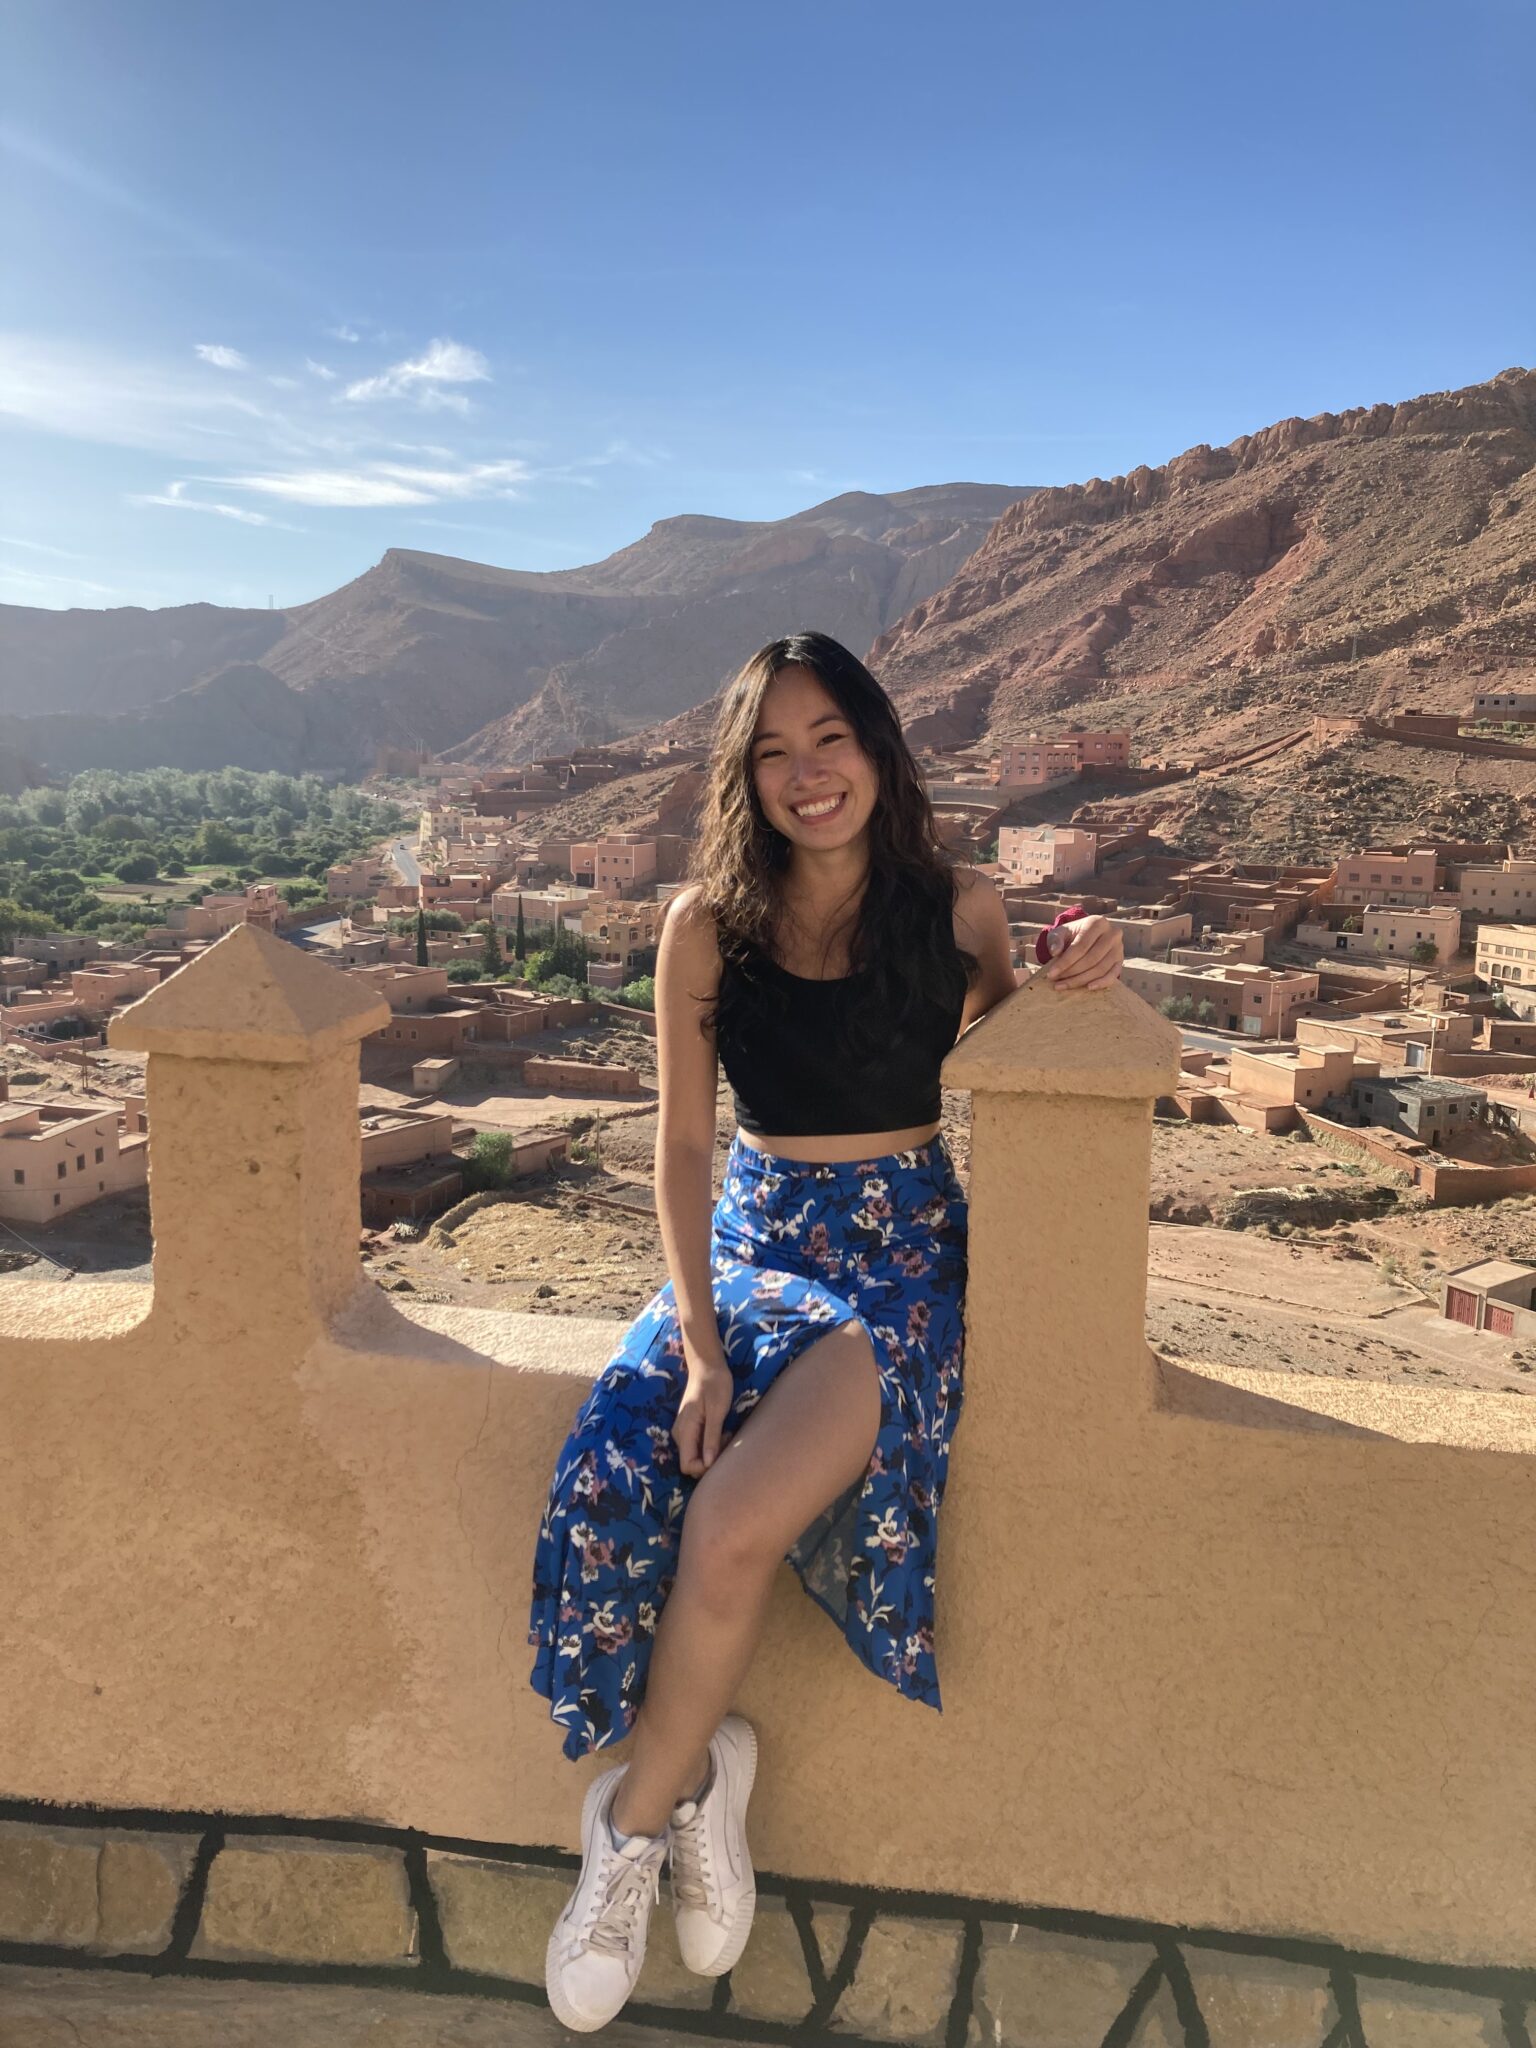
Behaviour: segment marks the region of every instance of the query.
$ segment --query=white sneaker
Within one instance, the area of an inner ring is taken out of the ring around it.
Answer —
[[[684,1801],[674,1808],[670,1823],[670,1878],[679,1947],[684,1964],[693,1972],[710,1977],[723,1976],[739,1960],[748,1939],[755,1908],[755,1880],[745,1832],[745,1815],[756,1769],[756,1737],[748,1721],[731,1714],[725,1718],[709,1744],[714,1776],[701,1802]]]
[[[584,1800],[582,1816],[583,1865],[575,1890],[552,1930],[546,1953],[546,1989],[551,2009],[568,2029],[591,2032],[609,2023],[629,1998],[643,1966],[650,1913],[658,1894],[660,1868],[666,1854],[667,1836],[630,1838],[623,1849],[615,1848],[608,1823],[613,1793],[628,1765],[618,1765],[592,1780]]]

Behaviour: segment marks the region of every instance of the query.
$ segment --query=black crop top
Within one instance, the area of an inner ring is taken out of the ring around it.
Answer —
[[[717,1026],[718,1055],[733,1090],[739,1127],[754,1135],[833,1135],[896,1130],[939,1121],[941,1102],[939,1067],[958,1037],[965,997],[963,971],[955,975],[956,993],[918,999],[904,1028],[885,1037],[873,1054],[857,1057],[850,1054],[846,1020],[850,1000],[861,994],[870,970],[824,981],[793,975],[759,951],[745,964],[723,960]]]

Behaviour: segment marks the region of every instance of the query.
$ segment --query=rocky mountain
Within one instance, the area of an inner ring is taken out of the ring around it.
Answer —
[[[209,606],[60,613],[0,606],[0,745],[42,760],[56,773],[96,764],[367,769],[379,744],[415,747],[487,764],[623,735],[706,700],[758,643],[798,625],[815,625],[861,648],[949,580],[1025,487],[959,483],[884,495],[850,493],[780,521],[747,522],[692,515],[659,521],[641,540],[593,566],[549,573],[521,572],[397,548],[341,590],[287,611],[235,611]]]
[[[1157,469],[1034,493],[1011,508],[953,578],[875,640],[870,661],[901,705],[913,737],[943,743],[1005,739],[1075,723],[1131,727],[1141,757],[1236,749],[1277,735],[1320,712],[1463,711],[1480,677],[1536,669],[1536,372],[1514,369],[1464,390],[1279,423],[1220,447],[1198,446]]]

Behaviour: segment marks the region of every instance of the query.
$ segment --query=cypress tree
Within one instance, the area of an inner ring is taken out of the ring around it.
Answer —
[[[514,956],[519,965],[526,960],[526,935],[523,902],[520,894],[517,901],[517,915],[514,948]]]
[[[427,928],[424,907],[419,907],[416,930],[416,965],[425,966],[429,964]]]

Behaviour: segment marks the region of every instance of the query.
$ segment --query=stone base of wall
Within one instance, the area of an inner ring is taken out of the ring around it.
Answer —
[[[760,1874],[757,1916],[745,1956],[724,1980],[690,1976],[676,1951],[666,1886],[652,1920],[645,1970],[623,2019],[658,2036],[818,2044],[924,2044],[924,2048],[1484,2048],[1532,2048],[1536,1971],[1451,1968],[1298,1940],[1274,1940],[928,1895],[808,1884]],[[275,1981],[407,1986],[420,1992],[542,2004],[545,1941],[574,1881],[575,1858],[553,1852],[435,1838],[365,1824],[292,1822],[281,1819],[66,1811],[0,1803],[0,1963]]]

